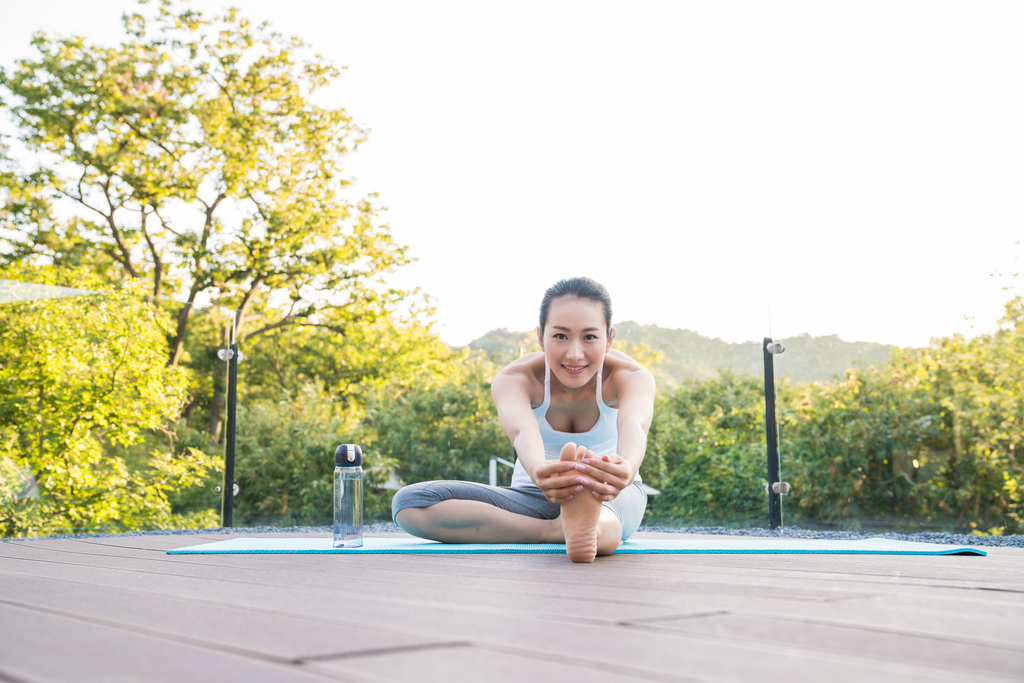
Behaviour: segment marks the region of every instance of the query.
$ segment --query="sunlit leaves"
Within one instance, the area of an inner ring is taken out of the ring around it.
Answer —
[[[131,445],[176,417],[185,397],[186,379],[183,369],[166,366],[165,346],[168,320],[143,300],[137,287],[107,288],[96,278],[81,272],[62,275],[48,268],[4,273],[38,282],[90,289],[104,289],[103,295],[0,305],[0,418],[6,438],[0,457],[29,472],[37,482],[39,498],[0,500],[0,530],[6,536],[87,528],[117,530],[189,523],[172,515],[166,496],[193,484],[217,465],[214,459],[196,450],[171,455],[163,451],[152,454],[149,467],[134,471],[104,448]],[[198,518],[211,521],[205,512],[197,510]]]
[[[212,16],[163,0],[124,17],[125,40],[115,47],[94,45],[79,37],[34,36],[35,57],[19,60],[11,71],[0,72],[0,95],[32,160],[26,169],[9,163],[0,176],[0,201],[9,262],[75,263],[119,270],[122,277],[144,280],[156,304],[176,308],[179,324],[170,336],[170,362],[181,360],[189,320],[202,296],[242,312],[242,334],[282,323],[320,323],[324,310],[350,308],[354,318],[366,300],[388,292],[383,278],[410,259],[379,222],[375,196],[348,198],[342,161],[366,137],[344,109],[326,106],[316,98],[340,72],[297,39],[282,36],[263,24],[255,25],[234,9]]]
[[[840,524],[937,524],[985,533],[1024,530],[1021,486],[1024,468],[1020,453],[1024,439],[1024,317],[1021,297],[1008,302],[1001,330],[993,334],[936,338],[927,349],[900,349],[884,367],[859,367],[832,381],[780,388],[779,413],[783,477],[795,487],[783,502],[787,519]],[[758,378],[741,379],[726,374],[718,379],[688,384],[660,400],[643,472],[663,493],[651,503],[654,513],[673,519],[735,519],[737,512],[766,506],[760,470],[764,470],[763,401]]]

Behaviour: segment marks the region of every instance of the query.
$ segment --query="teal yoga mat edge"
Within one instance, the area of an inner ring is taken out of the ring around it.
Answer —
[[[208,554],[313,554],[361,555],[368,554],[565,554],[565,546],[538,544],[526,547],[484,548],[462,548],[452,545],[433,548],[429,546],[405,548],[337,548],[263,549],[259,548],[241,549],[205,549],[209,544],[167,550],[165,554],[174,555]],[[765,548],[740,549],[734,548],[620,548],[614,554],[791,554],[800,555],[821,554],[844,555],[915,555],[919,556],[962,555],[972,555],[987,556],[986,552],[977,548],[954,546],[947,549],[922,551],[916,550],[852,549],[799,549]]]

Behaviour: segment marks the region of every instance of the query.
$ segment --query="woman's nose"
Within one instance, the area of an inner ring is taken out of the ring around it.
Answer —
[[[578,343],[574,343],[570,345],[568,353],[568,357],[575,359],[582,358],[583,354],[582,345]]]

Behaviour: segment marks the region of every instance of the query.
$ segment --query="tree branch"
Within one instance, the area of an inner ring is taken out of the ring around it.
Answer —
[[[153,291],[153,298],[154,302],[159,300],[161,293],[163,270],[162,259],[146,227],[147,217],[145,209],[147,205],[144,203],[142,207],[141,225],[140,227],[153,259],[155,269]]]
[[[167,222],[159,212],[158,208],[154,206],[152,213],[157,216],[160,221],[162,228],[168,232],[169,232],[177,237],[181,237],[181,233],[178,232],[169,227],[169,225]]]
[[[188,325],[193,311],[196,298],[205,285],[204,279],[205,271],[203,260],[207,251],[207,246],[212,230],[213,215],[219,204],[227,197],[221,192],[212,204],[206,207],[203,232],[200,242],[194,253],[194,262],[193,283],[190,290],[188,299],[182,306],[178,313],[175,337],[170,343],[170,350],[168,364],[174,367],[180,360],[184,351],[184,340]]]
[[[264,282],[265,276],[259,275],[253,279],[251,286],[244,296],[240,306],[234,334],[235,339],[239,338],[242,325],[242,321],[249,306],[258,289]]]
[[[184,165],[182,163],[178,154],[172,150],[168,148],[162,143],[145,134],[142,130],[126,119],[123,122],[141,139],[156,146],[170,156],[179,167],[184,169]]]
[[[298,316],[285,318],[280,321],[264,327],[245,336],[246,341],[258,335],[289,325],[309,326],[328,329],[341,335],[346,337],[346,329],[342,326],[320,323],[314,323],[307,320],[303,321]]]
[[[131,277],[138,279],[139,275],[131,262],[130,251],[116,225],[114,218],[114,214],[116,210],[110,196],[110,178],[108,175],[105,182],[101,185],[110,210],[110,214],[102,214],[107,220],[116,243],[122,254],[123,258],[123,263]]]

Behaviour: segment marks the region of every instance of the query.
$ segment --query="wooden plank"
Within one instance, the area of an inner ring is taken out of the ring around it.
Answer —
[[[792,592],[787,586],[777,587],[764,584],[730,584],[692,581],[624,586],[612,584],[597,585],[575,582],[568,585],[554,585],[520,579],[497,582],[484,579],[467,580],[459,576],[378,569],[379,564],[399,556],[382,556],[384,560],[375,560],[374,572],[361,565],[364,558],[314,557],[320,564],[291,563],[288,556],[221,556],[208,566],[204,556],[197,556],[203,562],[174,569],[176,574],[236,581],[250,581],[315,589],[324,586],[324,568],[336,581],[360,580],[363,592],[400,597],[412,591],[418,594],[426,587],[458,587],[460,591],[475,590],[488,594],[504,592],[519,595],[549,595],[556,593],[565,598],[601,599],[642,604],[701,609],[744,605],[749,598],[758,601],[769,595],[772,600],[788,597],[809,597]],[[939,595],[936,590],[888,584],[884,592],[902,601],[918,590],[926,602],[944,600],[944,610],[989,616],[1006,616],[1016,605],[1022,596],[991,591],[958,591],[966,599],[952,599],[946,594]],[[96,564],[126,570],[143,569],[151,571],[156,564],[165,572],[169,569],[158,562],[106,562],[101,558]],[[842,593],[833,589],[811,597],[827,603],[830,598],[856,596],[857,592]],[[733,594],[743,600],[709,603],[708,597]],[[282,569],[271,571],[260,567],[264,564],[271,564]],[[236,563],[245,563],[246,567],[231,567]],[[93,561],[79,556],[76,561]],[[456,566],[460,558],[449,565]]]
[[[485,581],[473,585],[478,594],[490,595],[500,593],[544,597],[556,594],[563,598],[625,602],[633,604],[703,611],[716,608],[759,608],[766,611],[787,611],[802,615],[807,612],[778,605],[779,592],[765,586],[749,586],[744,590],[733,591],[737,600],[722,600],[722,595],[711,595],[706,586],[687,587],[685,592],[680,592],[677,586],[666,585],[638,588],[609,585],[597,587],[579,584],[566,587],[519,581],[510,586]],[[282,585],[318,590],[327,585],[320,574],[297,574],[293,571],[274,572],[218,566],[190,565],[180,568],[179,575],[200,576],[228,581],[254,581],[265,584]],[[997,602],[1003,594],[990,591],[975,591],[976,595],[984,596],[989,602],[952,601],[932,590],[920,598],[926,603],[941,599],[945,601],[944,608],[949,612],[948,605],[959,605],[956,611],[967,615],[969,624],[971,616],[999,617],[1007,615],[1018,596],[1011,595],[1011,601]],[[372,578],[368,572],[361,584],[363,592],[378,595],[419,597],[427,586],[423,576],[406,573],[397,577],[392,575],[383,580]],[[331,557],[330,570],[336,579],[343,580],[345,575],[338,566],[341,558]],[[149,562],[135,563],[125,566],[115,562],[113,566],[123,570],[146,568],[159,563]],[[878,606],[871,605],[864,618],[873,619],[880,613]],[[896,595],[898,613],[904,610],[907,595]],[[444,585],[450,587],[464,581],[450,577]],[[233,562],[249,556],[226,556],[222,561]],[[441,592],[436,599],[459,600]],[[470,587],[465,585],[459,591],[466,592]]]
[[[233,572],[265,574],[269,571],[280,570],[294,577],[296,572],[320,575],[328,571],[340,578],[347,574],[365,577],[364,585],[400,582],[414,576],[417,584],[426,583],[465,586],[469,580],[472,585],[489,588],[504,586],[520,590],[543,583],[563,585],[568,592],[589,592],[619,583],[606,572],[591,572],[584,577],[574,568],[537,571],[538,556],[517,556],[509,571],[493,575],[474,571],[466,572],[466,562],[464,557],[382,556],[282,556],[240,555],[236,556],[166,556],[167,561],[195,565],[231,567]],[[833,581],[810,590],[800,577],[770,585],[767,578],[753,583],[749,580],[734,579],[732,583],[704,581],[692,576],[667,583],[663,577],[644,577],[637,572],[627,578],[629,586],[660,592],[671,591],[698,592],[704,594],[762,594],[770,587],[777,598],[832,600],[864,597],[867,593],[838,590]],[[104,563],[85,559],[83,555],[141,558],[136,552],[115,548],[80,548],[73,544],[67,547],[69,562]],[[9,550],[8,556],[37,557],[41,559],[55,559],[46,549],[24,547],[20,553],[16,547]],[[107,566],[140,567],[144,565],[110,561]],[[162,561],[160,557],[148,553],[140,559]],[[715,575],[703,574],[706,579]]]
[[[709,642],[705,637],[682,633],[642,633],[626,627],[553,620],[549,617],[513,615],[484,608],[458,608],[426,602],[390,601],[339,592],[335,594],[144,573],[121,572],[120,585],[132,590],[148,588],[156,592],[275,611],[303,618],[311,617],[356,626],[364,624],[437,640],[464,641],[499,647],[513,642],[519,649],[557,658],[567,656],[630,667],[650,673],[677,675],[681,670],[725,675],[733,679],[748,680],[753,676],[765,681],[760,663],[769,651],[774,655],[774,670],[767,680],[781,680],[799,674],[808,667],[821,673],[841,662],[844,674],[832,680],[851,680],[879,674],[880,668],[859,659],[809,654],[794,646],[767,649],[759,644]],[[898,672],[910,677],[943,679],[944,675],[937,669],[897,667]],[[58,569],[85,572],[88,568],[52,565]],[[112,574],[110,570],[92,568],[93,572]]]
[[[404,565],[421,574],[439,573],[447,575],[454,571],[464,576],[500,574],[507,568],[509,572],[527,571],[529,581],[587,581],[586,569],[574,568],[571,577],[563,570],[567,563],[566,558],[522,556],[482,556],[458,557],[456,563],[447,557],[399,556],[366,556],[358,559],[380,566],[383,561],[392,570]],[[667,573],[678,578],[695,571],[728,574],[731,581],[753,568],[745,566],[704,567],[709,557],[715,557],[718,563],[725,557],[729,563],[747,565],[752,560],[747,556],[627,556],[602,559],[599,573],[605,579],[627,574],[635,581],[639,578],[649,578],[661,583]],[[854,556],[765,556],[755,556],[757,573],[770,582],[777,582],[779,571],[792,576],[796,582],[809,575],[828,582],[838,574],[863,577],[866,581],[883,578],[876,574],[864,574],[862,565],[866,558]],[[990,569],[994,563],[985,558],[874,557],[871,561],[887,569],[882,585],[896,575],[904,582],[909,578],[899,567],[899,562],[910,561],[911,566],[918,566],[925,560],[948,562],[967,559],[976,563],[967,567],[975,581],[963,582],[964,570],[957,570],[959,580],[949,584],[967,587],[1006,587],[1006,581],[995,586]],[[1016,556],[1001,563],[1006,569],[1005,579],[1024,588],[1024,572],[1020,571],[1021,551],[1014,549],[998,548],[993,550],[1016,552]],[[309,556],[252,556],[261,567],[271,566],[282,557],[292,566],[314,562],[311,558],[333,561],[330,557]],[[60,544],[76,552],[100,552],[94,543],[93,549],[75,550],[74,544],[86,545],[79,541],[47,541],[33,543]],[[192,544],[196,537],[155,537],[162,543]],[[823,560],[831,571],[823,572],[814,570]],[[112,539],[117,542],[134,542],[143,537]],[[860,565],[851,570],[849,566],[851,562]]]
[[[568,591],[561,585],[545,586],[536,582],[518,581],[512,586],[488,581],[476,582],[471,586],[459,578],[450,576],[442,583],[434,583],[429,587],[439,600],[459,602],[465,594],[475,603],[502,600],[502,596],[512,596],[527,609],[533,609],[533,605],[523,604],[536,596],[543,598],[545,602],[583,599],[588,602],[597,599],[618,603],[659,607],[664,604],[663,587],[655,586],[646,593],[629,590],[630,597],[623,597],[627,590],[616,586],[573,583]],[[288,567],[288,571],[269,571],[265,569],[238,569],[229,565],[234,562],[252,562],[251,556],[224,556],[216,566],[199,565],[178,566],[174,574],[232,581],[255,581],[265,584],[320,589],[326,585],[322,573],[296,574],[296,567],[286,558],[275,558],[275,565]],[[421,573],[390,574],[385,578],[377,577],[359,568],[346,567],[354,558],[331,557],[330,562],[331,576],[335,583],[349,577],[360,582],[363,593],[413,599],[421,595],[426,586]],[[102,558],[94,561],[89,558],[75,557],[75,563],[87,562],[91,565],[130,571],[136,570],[165,572],[169,569],[162,565],[154,569],[155,562],[127,562]],[[672,601],[673,606],[687,606],[693,599],[687,595],[682,602]],[[828,592],[825,597],[835,597],[835,592]],[[734,593],[725,585],[725,592]],[[619,614],[616,619],[629,617]],[[782,590],[777,593],[787,593],[792,591]],[[761,587],[755,592],[765,592]]]
[[[784,610],[775,611],[759,609],[759,606],[735,607],[729,612],[761,617],[806,620],[850,627],[882,630],[892,633],[954,641],[977,646],[988,645],[1024,652],[1024,645],[1018,636],[1024,629],[1024,620],[1019,613],[1004,617],[976,616],[942,612],[919,603],[911,606],[902,605],[887,599],[867,603],[823,605],[789,603]]]
[[[648,617],[674,612],[681,614],[724,610],[820,617],[826,613],[854,624],[889,623],[900,631],[919,632],[923,635],[956,636],[963,633],[976,634],[1003,642],[1020,622],[1014,618],[995,618],[991,611],[982,617],[971,615],[969,609],[957,610],[966,614],[958,617],[929,609],[927,604],[914,609],[906,609],[905,601],[889,598],[872,603],[838,610],[826,604],[823,609],[798,608],[790,601],[776,599],[772,593],[730,596],[694,595],[652,590],[637,591],[627,587],[606,587],[598,592],[582,586],[568,597],[584,601],[587,606],[583,612],[570,602],[560,587],[521,586],[513,591],[485,587],[477,590],[443,591],[417,583],[393,583],[378,591],[362,591],[364,597],[382,595],[400,603],[411,601],[419,605],[441,603],[448,608],[469,604],[475,610],[482,606],[490,607],[493,612],[530,615],[536,611],[556,617],[608,621],[612,622],[642,618],[644,611],[633,611],[617,606],[623,604],[651,607]],[[332,593],[334,584],[321,578],[266,572],[241,576],[229,567],[191,567],[186,567],[180,576],[187,583],[187,576],[234,583],[254,579],[265,585],[276,585]],[[47,577],[68,578],[67,570],[46,571]],[[112,585],[120,585],[121,579],[103,575],[102,581]],[[561,602],[548,604],[553,597]],[[229,560],[244,556],[225,556]]]
[[[731,574],[749,570],[772,570],[808,572],[828,575],[835,574],[934,581],[948,581],[954,585],[969,581],[989,583],[1008,583],[1024,588],[1024,575],[1020,569],[1024,556],[1024,549],[995,547],[985,549],[987,556],[965,555],[923,556],[875,555],[786,555],[782,554],[730,555],[715,555],[709,554],[687,555],[692,566],[721,568],[723,572]],[[649,570],[654,570],[678,555],[659,555],[655,556],[622,556],[628,562],[636,562],[648,557],[653,558],[645,563]],[[667,565],[665,569],[672,571],[672,565]]]
[[[681,614],[681,610],[650,604],[598,601],[554,595],[538,596],[488,590],[460,590],[453,588],[437,588],[427,591],[413,584],[392,585],[386,596],[382,592],[372,593],[343,585],[321,585],[310,586],[314,592],[323,593],[332,598],[349,594],[358,590],[360,598],[383,599],[392,604],[418,604],[427,606],[438,604],[451,608],[467,607],[475,611],[485,609],[513,614],[549,615],[556,618],[564,618],[567,614],[578,620],[605,621],[612,623],[629,620]],[[51,578],[80,583],[85,577],[62,568],[45,574]],[[107,587],[128,590],[127,586],[113,576],[107,576],[103,582]],[[282,581],[278,586],[292,590],[297,586]],[[221,580],[236,583],[235,578],[228,575]],[[5,572],[6,568],[0,567],[0,572]]]
[[[335,672],[362,681],[378,683],[451,683],[455,681],[486,681],[490,683],[521,683],[525,681],[586,681],[590,683],[624,683],[641,680],[677,682],[698,680],[687,676],[650,673],[624,669],[620,671],[608,671],[608,665],[584,662],[570,663],[556,659],[539,658],[531,653],[521,654],[468,645],[455,648],[431,649],[393,653],[382,656],[354,657],[311,663],[310,669]]]
[[[670,630],[731,639],[753,640],[782,645],[792,645],[834,653],[845,653],[877,660],[914,663],[926,666],[936,666],[969,674],[988,673],[1024,679],[1024,648],[1006,649],[992,645],[966,644],[952,640],[897,634],[883,628],[868,626],[840,626],[774,617],[731,614],[717,614],[687,618],[656,620],[635,624],[638,628],[654,631]]]
[[[0,676],[9,680],[54,683],[107,683],[121,681],[220,683],[236,680],[252,683],[323,683],[323,672],[304,671],[300,666],[255,659],[161,639],[100,625],[0,604]]]
[[[403,648],[436,644],[436,640],[415,637],[382,629],[348,625],[308,617],[298,618],[284,613],[250,609],[245,606],[216,604],[208,601],[160,596],[146,593],[85,585],[79,583],[42,578],[6,575],[2,603],[124,629],[201,646],[218,648],[252,657],[271,657],[286,661],[315,656],[341,655],[388,648]]]
[[[80,609],[83,618],[98,610],[118,623],[159,622],[159,606],[176,600],[203,615],[210,609],[278,615],[295,624],[324,623],[356,630],[371,629],[409,638],[409,642],[467,642],[473,647],[580,668],[621,666],[653,680],[668,680],[684,672],[703,678],[746,680],[766,678],[758,667],[745,667],[730,660],[778,660],[783,674],[805,678],[808,670],[833,680],[829,666],[888,681],[896,677],[943,678],[943,668],[929,660],[915,664],[897,661],[881,647],[874,663],[872,635],[855,654],[827,645],[837,632],[854,628],[897,640],[949,636],[957,646],[1019,648],[1015,640],[1021,628],[1019,594],[979,589],[1020,584],[1022,554],[994,553],[994,564],[964,564],[957,579],[893,576],[850,556],[831,556],[826,570],[817,556],[752,556],[779,560],[750,565],[750,556],[625,556],[580,567],[551,556],[172,556],[119,543],[133,538],[115,538],[118,543],[48,542],[0,544],[0,570],[13,577],[45,577],[76,586],[62,595],[72,604],[77,590],[100,589],[125,593],[112,614],[89,602]],[[788,623],[813,634],[801,642],[776,642],[757,636],[756,624]],[[663,625],[717,610],[720,615],[703,617],[737,625],[720,631],[669,628]],[[159,605],[131,614],[132,602],[139,594]],[[430,655],[401,654],[429,669]],[[53,609],[39,590],[34,600],[38,609]],[[897,558],[946,561],[966,558]],[[9,596],[6,575],[0,597]],[[345,587],[359,584],[358,596]],[[1001,670],[988,672],[997,680]]]

